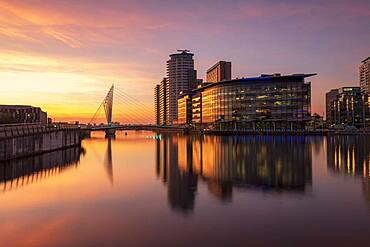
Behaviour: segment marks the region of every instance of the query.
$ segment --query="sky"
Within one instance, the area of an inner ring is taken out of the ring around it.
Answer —
[[[325,93],[332,88],[348,85],[359,85],[358,68],[361,61],[370,56],[370,0],[343,1],[339,0],[276,1],[206,0],[137,0],[133,1],[117,0],[0,0],[0,104],[25,104],[43,107],[55,121],[68,121],[77,120],[88,123],[113,83],[118,91],[130,96],[136,103],[118,106],[121,110],[114,117],[116,121],[126,122],[124,115],[131,115],[130,107],[140,106],[142,119],[148,122],[153,121],[153,88],[165,75],[165,64],[169,54],[179,49],[189,49],[195,54],[194,59],[199,78],[205,78],[205,70],[221,59],[233,62],[233,77],[244,77],[257,76],[263,73],[319,73],[316,77],[309,78],[312,84],[312,111],[321,114],[325,111]]]

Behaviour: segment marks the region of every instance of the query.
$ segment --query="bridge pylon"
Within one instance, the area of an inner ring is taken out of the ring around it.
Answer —
[[[89,123],[90,124],[92,124],[97,117],[99,112],[102,107],[104,108],[107,124],[108,126],[112,126],[113,108],[113,99],[114,85],[112,85],[106,96],[96,111]]]
[[[114,85],[112,85],[105,99],[104,100],[103,104],[105,112],[107,123],[109,126],[112,125],[113,106],[113,97]]]
[[[116,129],[112,128],[109,128],[105,130],[105,137],[108,138],[114,138],[115,136]]]

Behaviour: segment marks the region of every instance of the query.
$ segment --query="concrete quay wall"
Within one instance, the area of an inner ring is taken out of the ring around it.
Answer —
[[[20,125],[16,126],[0,126],[0,161],[29,156],[57,150],[80,145],[81,142],[80,137],[80,132],[79,128],[72,126],[48,125]]]

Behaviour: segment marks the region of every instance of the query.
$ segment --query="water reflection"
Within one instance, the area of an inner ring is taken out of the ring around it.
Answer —
[[[329,170],[334,174],[340,174],[348,176],[353,176],[358,178],[362,178],[362,189],[365,200],[370,204],[370,143],[367,136],[332,136],[327,138],[327,165]]]
[[[193,164],[189,161],[189,162],[183,160],[182,152],[186,152],[191,151],[191,149],[181,150],[180,153],[178,143],[175,138],[167,138],[166,135],[162,141],[157,140],[157,175],[161,177],[162,181],[168,185],[168,199],[169,203],[173,209],[182,211],[183,212],[190,212],[194,206],[195,195],[197,188],[197,180],[198,182],[197,174],[194,174],[193,169]],[[191,157],[191,152],[185,155]],[[185,161],[186,165],[182,165]],[[182,167],[179,167],[181,163]]]
[[[370,165],[370,144],[367,137],[363,136],[331,136],[327,138],[327,162],[329,170],[335,173],[357,176],[361,176],[365,178],[370,178],[370,173],[369,169]]]
[[[51,152],[40,155],[27,157],[27,158],[18,159],[2,162],[0,162],[0,185],[3,191],[7,191],[30,184],[37,182],[45,178],[53,176],[65,171],[66,169],[77,166],[80,160],[80,154],[86,152],[80,147],[75,147],[67,149]]]
[[[312,153],[311,140],[301,137],[248,137],[192,136],[172,136],[168,135],[157,140],[156,147],[156,173],[167,186],[168,190],[168,201],[172,208],[186,213],[192,211],[198,184],[198,180],[206,183],[209,193],[221,201],[232,201],[233,188],[244,189],[256,189],[271,192],[287,192],[304,193],[312,180]]]
[[[114,180],[113,173],[113,169],[112,152],[112,139],[113,138],[109,137],[107,139],[107,147],[106,151],[105,158],[104,162],[108,178],[113,186]]]
[[[58,174],[23,188],[0,194],[0,224],[1,240],[4,246],[89,246],[93,245],[136,246],[169,246],[179,243],[184,246],[259,246],[301,245],[314,246],[320,239],[320,245],[329,246],[345,245],[356,246],[365,245],[370,225],[370,189],[368,175],[364,176],[362,171],[368,174],[369,166],[362,167],[359,162],[369,164],[369,145],[365,139],[332,139],[324,137],[311,138],[293,137],[271,137],[163,136],[161,140],[150,138],[153,132],[131,132],[127,136],[118,134],[115,140],[104,139],[104,132],[83,141],[82,145],[88,151],[83,157],[72,153],[70,158],[50,156],[57,161],[55,165],[49,160],[23,162],[24,166],[1,166],[3,179],[7,173],[8,189],[12,178],[14,189],[17,181],[26,183],[28,177],[42,178],[50,174]],[[46,165],[39,169],[27,170],[29,165]],[[114,170],[114,188],[110,184],[107,174],[112,178]],[[51,168],[49,173],[47,167],[59,166],[61,168]],[[77,170],[69,168],[79,165]]]

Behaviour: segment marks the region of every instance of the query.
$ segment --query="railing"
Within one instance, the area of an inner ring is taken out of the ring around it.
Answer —
[[[46,125],[40,122],[36,122],[34,123],[22,123],[6,124],[0,124],[0,128],[7,127],[11,127],[26,126],[41,125]]]
[[[61,124],[50,124],[30,123],[26,123],[22,124],[8,124],[0,125],[0,139],[5,138],[17,137],[22,136],[31,135],[41,133],[56,131],[60,130],[73,129],[78,129],[79,127],[75,125]]]

